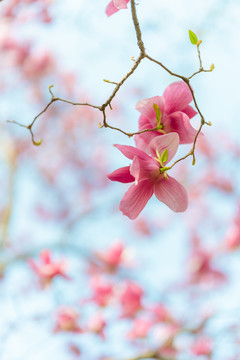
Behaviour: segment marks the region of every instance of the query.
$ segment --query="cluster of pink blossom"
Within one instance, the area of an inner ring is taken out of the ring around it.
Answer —
[[[108,175],[109,180],[125,183],[134,183],[125,194],[120,204],[120,211],[131,219],[135,219],[143,209],[153,194],[162,202],[175,212],[182,212],[186,210],[188,205],[188,196],[184,187],[177,181],[166,173],[168,169],[167,165],[174,157],[178,149],[179,144],[186,144],[193,143],[197,132],[190,124],[190,119],[197,113],[189,104],[192,100],[192,94],[187,84],[181,80],[173,83],[166,88],[163,95],[141,100],[137,103],[136,108],[141,114],[139,120],[139,130],[140,134],[135,135],[135,139],[136,147],[121,145],[115,145],[128,159],[132,160],[132,165],[121,168]],[[155,129],[152,131],[145,131],[145,130]]]
[[[212,338],[206,335],[205,326],[208,320],[209,316],[203,316],[199,319],[195,328],[189,327],[187,317],[180,319],[178,315],[167,305],[162,301],[150,301],[147,297],[147,292],[139,282],[128,279],[117,279],[119,272],[125,264],[122,254],[129,249],[121,242],[117,241],[108,248],[100,252],[92,254],[95,261],[101,262],[103,266],[101,270],[92,267],[90,263],[89,283],[90,297],[86,298],[74,305],[62,305],[56,308],[54,312],[55,324],[53,327],[53,333],[71,333],[76,335],[85,334],[95,334],[102,340],[106,341],[109,337],[108,330],[113,319],[109,320],[108,315],[109,309],[115,309],[115,313],[118,314],[116,321],[120,321],[128,323],[128,328],[125,333],[125,338],[129,343],[134,344],[140,341],[150,341],[150,336],[157,344],[154,351],[158,356],[164,359],[175,359],[183,351],[187,351],[196,356],[211,356],[213,349],[213,342]],[[51,260],[51,252],[46,250],[45,252],[39,255],[44,263],[37,266],[33,266],[33,270],[41,277],[45,280],[45,273],[46,261],[53,268],[58,267],[58,263]],[[76,343],[71,343],[69,346],[70,351],[78,355],[81,351]],[[183,333],[189,340],[183,345],[179,346],[178,341]],[[53,270],[50,275],[51,280],[55,277],[63,274]],[[110,262],[111,270],[107,267]],[[116,257],[116,253],[121,254]]]
[[[35,261],[34,259],[29,259],[28,263],[34,271],[39,278],[40,281],[43,286],[49,285],[53,279],[57,276],[59,276],[64,277],[64,278],[69,280],[69,278],[66,274],[66,264],[65,260],[55,261],[52,258],[51,253],[47,248],[40,253],[40,257],[39,261]]]

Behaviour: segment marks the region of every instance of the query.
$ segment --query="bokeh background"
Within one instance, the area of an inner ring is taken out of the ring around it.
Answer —
[[[144,291],[144,307],[160,302],[166,304],[175,318],[191,327],[201,323],[207,316],[211,317],[202,334],[213,342],[212,359],[237,359],[239,355],[239,307],[240,297],[239,276],[240,272],[238,247],[240,243],[239,204],[239,90],[239,19],[240,5],[237,0],[215,0],[194,2],[186,0],[138,0],[137,9],[144,43],[148,53],[177,73],[188,76],[197,70],[199,65],[196,48],[189,42],[188,29],[194,31],[203,42],[200,49],[204,66],[207,70],[213,62],[215,69],[210,73],[202,73],[193,78],[192,84],[201,110],[212,126],[203,128],[204,137],[197,149],[197,163],[193,168],[189,158],[172,171],[189,191],[190,203],[188,210],[182,214],[174,214],[164,205],[153,198],[136,221],[131,221],[122,215],[117,207],[128,186],[110,182],[105,175],[126,164],[126,159],[111,145],[115,143],[134,145],[134,140],[110,129],[98,129],[98,123],[102,120],[99,112],[86,107],[76,107],[58,102],[49,108],[37,121],[33,129],[36,140],[43,139],[41,146],[34,146],[27,129],[5,122],[10,119],[28,125],[50,100],[49,86],[54,85],[53,92],[57,96],[74,101],[86,101],[98,105],[104,103],[115,87],[102,79],[119,82],[132,66],[131,56],[137,58],[138,52],[130,9],[120,11],[108,19],[105,14],[106,0],[50,1],[1,1],[0,46],[1,51],[0,148],[0,216],[1,220],[0,279],[0,360],[129,359],[164,342],[167,329],[153,329],[143,340],[129,341],[129,332],[133,328],[134,318],[121,318],[121,302],[118,296],[128,281],[136,282]],[[145,60],[122,87],[113,102],[113,110],[107,113],[109,123],[128,131],[136,131],[139,114],[134,110],[137,100],[162,94],[165,88],[176,79],[157,66]],[[39,253],[48,248],[56,262],[62,259],[67,263],[64,271],[71,280],[56,275],[47,285],[33,266],[30,259],[40,265]],[[94,289],[93,280],[113,282],[116,291],[113,301],[104,307],[93,300]],[[83,333],[59,327],[57,312],[62,306],[74,308],[80,317],[79,323]],[[121,243],[124,249],[124,259],[111,273],[99,256],[100,251],[106,252],[114,243]],[[190,350],[195,334],[180,334],[173,345],[178,349],[171,359],[193,359],[198,355]],[[106,322],[104,329],[105,340],[88,323],[90,316],[100,312]],[[199,127],[199,116],[192,120],[193,127]],[[183,146],[182,153],[186,153],[190,146]]]

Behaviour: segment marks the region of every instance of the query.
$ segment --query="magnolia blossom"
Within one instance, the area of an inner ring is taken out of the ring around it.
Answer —
[[[106,250],[100,252],[96,252],[96,256],[106,267],[111,269],[112,270],[116,269],[123,261],[124,244],[120,241],[118,241],[111,244],[111,245],[108,249],[104,249]]]
[[[104,331],[105,325],[106,327],[106,322],[104,319],[102,314],[101,313],[97,313],[90,317],[87,323],[87,330],[91,332],[96,333],[103,339],[105,339]]]
[[[166,174],[167,169],[166,165],[173,158],[177,151],[179,143],[179,137],[177,133],[172,133],[161,136],[158,136],[151,140],[149,147],[150,156],[140,149],[134,147],[121,145],[115,145],[127,158],[133,160],[131,165],[119,169],[108,175],[108,178],[113,181],[117,181],[125,183],[135,182],[125,194],[120,204],[120,209],[124,215],[128,216],[130,219],[134,219],[138,216],[154,193],[159,200],[167,205],[171,209],[176,212],[182,212],[186,210],[188,205],[188,196],[184,187],[173,178]]]
[[[224,273],[216,268],[213,264],[216,253],[216,250],[210,250],[205,248],[201,246],[200,241],[197,236],[193,240],[193,249],[190,254],[188,264],[190,272],[189,283],[187,284],[201,284],[205,286],[209,285],[212,286],[218,285],[226,281],[226,277]]]
[[[78,323],[79,317],[79,313],[73,308],[69,306],[62,306],[57,310],[56,317],[56,325],[54,331],[55,332],[63,331],[66,332],[72,332],[81,333],[82,331]]]
[[[42,284],[45,285],[49,284],[54,277],[59,276],[63,277],[68,280],[71,279],[65,274],[66,268],[66,261],[64,260],[56,261],[52,260],[52,258],[50,250],[46,249],[40,253],[40,258],[38,262],[32,259],[28,259],[28,263],[37,275],[38,275],[40,279]]]
[[[185,144],[193,142],[197,132],[197,130],[192,127],[189,120],[198,113],[188,104],[192,101],[192,95],[186,83],[182,81],[178,81],[171,84],[166,88],[162,96],[156,96],[138,101],[135,109],[141,113],[139,120],[139,131],[146,129],[153,129],[159,126],[159,130],[142,133],[135,136],[136,146],[148,152],[150,141],[155,137],[166,133],[175,132],[179,134],[180,144]]]
[[[142,304],[143,290],[137,283],[131,281],[127,281],[122,288],[120,292],[119,302],[121,306],[122,310],[122,314],[121,317],[132,317],[142,308]]]
[[[127,336],[130,340],[134,340],[136,339],[148,337],[147,336],[153,324],[152,323],[152,322],[147,319],[142,318],[138,318],[134,320],[132,328],[128,333]]]
[[[211,338],[202,336],[202,337],[195,340],[191,347],[191,350],[194,355],[199,356],[210,356],[212,352],[213,348],[213,342]]]
[[[108,17],[109,16],[110,16],[117,12],[121,9],[127,9],[127,5],[130,0],[112,0],[107,6],[105,11]]]
[[[153,317],[155,323],[162,322],[160,323],[169,322],[169,323],[173,322],[172,315],[171,317],[170,313],[166,307],[163,303],[158,303],[154,305],[149,309],[152,313]]]
[[[113,287],[114,287],[113,283],[108,280],[105,278],[98,276],[94,276],[90,281],[90,287],[92,288],[93,294],[93,295],[90,300],[94,301],[94,302],[100,306],[104,307],[105,306],[110,302],[113,295]]]

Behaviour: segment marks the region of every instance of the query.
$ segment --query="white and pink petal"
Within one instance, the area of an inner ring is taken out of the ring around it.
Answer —
[[[168,160],[165,162],[167,163],[172,160],[172,159],[175,155],[178,149],[179,143],[179,137],[177,133],[176,132],[172,132],[161,136],[158,136],[152,139],[149,145],[150,154],[153,158],[157,156],[157,150],[160,155],[161,155],[166,148],[168,152]]]
[[[109,2],[105,10],[105,12],[108,17],[112,15],[122,9],[127,9],[127,3],[131,0],[113,0]]]
[[[116,8],[120,10],[121,9],[127,9],[127,5],[130,0],[113,0],[113,3]]]
[[[154,104],[158,105],[161,112],[162,113],[164,113],[165,109],[165,101],[163,97],[161,96],[156,96],[154,97],[145,99],[138,101],[135,108],[138,111],[149,120],[152,125],[152,127],[155,127],[156,125],[156,113],[153,107],[153,103]]]

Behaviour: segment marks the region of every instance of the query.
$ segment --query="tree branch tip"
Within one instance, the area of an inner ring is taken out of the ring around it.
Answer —
[[[211,64],[209,71],[213,71],[215,67],[215,65],[213,64]]]
[[[48,88],[50,93],[52,97],[53,99],[54,97],[54,95],[51,89],[55,86],[54,85],[50,85]]]
[[[33,137],[32,140],[32,141],[35,146],[40,146],[42,143],[43,139],[42,138],[38,141],[35,141]]]
[[[103,79],[104,82],[116,85],[120,85],[116,82],[115,82],[105,79]]]

